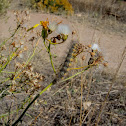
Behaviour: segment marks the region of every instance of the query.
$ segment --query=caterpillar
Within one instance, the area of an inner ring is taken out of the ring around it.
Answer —
[[[62,66],[58,73],[57,73],[55,78],[52,83],[55,84],[60,78],[64,77],[65,72],[66,73],[71,61],[76,57],[76,48],[78,44],[77,42],[73,41],[72,42],[72,43],[68,53]]]

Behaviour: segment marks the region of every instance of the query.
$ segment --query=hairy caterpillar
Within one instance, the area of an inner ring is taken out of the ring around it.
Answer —
[[[65,73],[66,73],[71,61],[76,57],[76,53],[75,55],[76,51],[76,49],[75,49],[77,45],[78,44],[74,41],[72,41],[72,44],[67,55],[63,64],[61,68],[57,74],[55,79],[54,79],[52,83],[55,84],[59,79],[63,77]]]

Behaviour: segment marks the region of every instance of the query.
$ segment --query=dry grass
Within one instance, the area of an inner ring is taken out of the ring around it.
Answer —
[[[126,20],[126,2],[122,1],[112,0],[103,1],[103,0],[78,0],[80,1],[76,0],[69,0],[73,7],[76,13],[77,12],[86,12],[93,15],[93,16],[97,16],[97,14],[98,14],[102,15],[102,19],[103,18],[107,17],[105,16],[109,17],[113,17],[120,21],[121,21],[125,22]]]

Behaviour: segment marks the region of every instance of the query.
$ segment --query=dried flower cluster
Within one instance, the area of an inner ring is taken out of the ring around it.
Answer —
[[[88,62],[88,65],[93,65],[91,66],[95,65],[94,66],[101,64],[101,63],[105,66],[107,66],[107,64],[104,60],[104,58],[100,48],[99,48],[98,44],[93,44],[91,48],[90,57],[91,55],[91,57]]]
[[[15,19],[14,21],[16,21],[18,27],[20,27],[24,28],[22,27],[27,28],[26,24],[25,26],[24,24],[29,21],[30,18],[29,11],[14,11]],[[23,27],[23,25],[24,25],[24,26]]]
[[[18,61],[15,66],[15,68],[18,72],[19,69],[23,69],[16,78],[15,75],[11,75],[13,76],[12,81],[12,85],[10,90],[11,92],[15,91],[13,92],[18,92],[25,91],[27,93],[33,94],[33,93],[41,87],[42,87],[39,83],[44,80],[44,76],[43,76],[36,72],[36,74],[33,70],[33,68],[30,62],[25,68],[25,64],[20,64]]]

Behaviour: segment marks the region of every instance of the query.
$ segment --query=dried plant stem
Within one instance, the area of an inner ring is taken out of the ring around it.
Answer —
[[[126,48],[125,46],[122,56],[122,58],[118,67],[114,76],[111,84],[108,92],[103,103],[102,102],[102,106],[97,120],[95,124],[95,126],[97,126],[99,122],[104,108],[107,100],[109,96],[110,92],[117,77],[119,71],[122,65],[123,61],[125,57],[126,49]]]
[[[91,113],[92,109],[93,108],[91,108],[86,115],[83,120],[83,124],[84,122],[90,113]]]
[[[35,124],[35,122],[36,122],[38,117],[42,114],[43,111],[41,110],[39,114],[35,117],[34,122],[33,122],[28,126],[33,126],[31,125]]]
[[[80,126],[82,125],[82,109],[83,105],[82,101],[83,93],[83,74],[81,72],[81,100],[80,113]],[[81,66],[84,66],[83,65],[83,63],[81,59]],[[84,67],[82,67],[80,67],[82,68]],[[83,69],[81,69],[81,70],[82,70]]]
[[[88,102],[90,90],[91,88],[92,76],[93,71],[91,69],[90,73],[90,77],[88,87],[88,91],[86,97],[86,102]],[[84,114],[85,112],[85,107],[83,113],[82,117],[83,123],[85,120]],[[87,116],[87,115],[86,114],[86,116]]]
[[[89,126],[93,115],[94,115],[96,108],[96,106],[92,107],[94,108],[91,108],[92,111],[89,117],[89,119],[87,123],[88,126]]]

